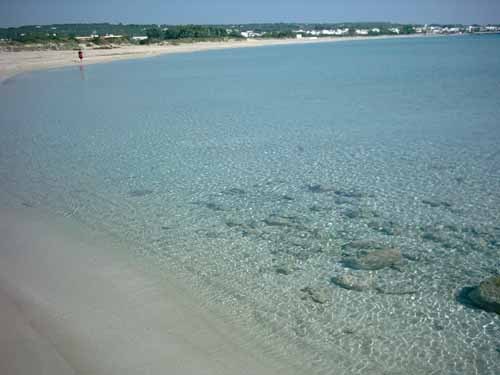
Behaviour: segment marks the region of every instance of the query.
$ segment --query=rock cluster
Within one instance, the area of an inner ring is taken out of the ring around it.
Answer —
[[[426,241],[432,242],[441,246],[446,249],[453,248],[463,252],[476,251],[482,252],[489,251],[496,251],[500,243],[500,228],[496,227],[476,227],[470,226],[460,227],[453,225],[446,225],[437,223],[437,224],[425,226],[419,228],[421,238]]]
[[[468,297],[472,303],[481,308],[487,311],[495,312],[500,315],[500,276],[493,276],[481,282],[478,286],[474,288],[469,292]]]
[[[320,304],[324,304],[328,302],[330,300],[330,296],[327,290],[323,288],[306,287],[301,289],[301,292],[304,292],[303,299],[309,299],[316,303]]]
[[[331,282],[345,289],[359,291],[364,291],[369,289],[373,286],[371,279],[367,279],[363,278],[350,274],[345,274],[332,277]]]
[[[401,253],[399,249],[393,248],[381,248],[378,246],[374,248],[368,247],[357,250],[354,254],[345,256],[342,262],[347,267],[362,270],[378,270],[396,265],[401,262]]]

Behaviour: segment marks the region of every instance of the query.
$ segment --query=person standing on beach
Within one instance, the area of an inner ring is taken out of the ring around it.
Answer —
[[[83,53],[81,49],[79,49],[78,54],[79,60],[80,58],[80,63],[82,63],[83,57]]]

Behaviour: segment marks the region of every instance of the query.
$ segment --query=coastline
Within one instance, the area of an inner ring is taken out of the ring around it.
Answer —
[[[495,153],[495,77],[500,73],[489,69],[500,60],[496,40],[467,38],[423,39],[201,53],[90,67],[92,86],[78,80],[78,66],[21,75],[4,85],[0,212],[0,299],[5,336],[0,354],[0,374],[5,363],[38,367],[30,373],[74,373],[72,363],[95,366],[78,359],[78,352],[101,361],[106,352],[94,354],[85,348],[96,343],[78,328],[82,317],[93,328],[95,307],[106,316],[121,316],[112,309],[85,297],[98,289],[98,301],[108,300],[135,322],[156,305],[147,295],[157,280],[174,279],[162,292],[170,302],[170,291],[190,298],[188,313],[209,310],[208,316],[247,330],[236,342],[262,340],[265,354],[283,355],[287,362],[312,367],[310,372],[347,374],[368,373],[494,372],[500,346],[497,316],[467,306],[458,296],[495,270],[495,204],[496,183],[492,157]],[[356,241],[401,249],[403,263],[377,272],[345,268],[347,256],[357,254]],[[26,238],[35,236],[37,247],[49,237],[68,244],[68,256],[56,256],[51,242],[32,257],[1,257],[15,246],[26,247]],[[90,330],[96,336],[117,325],[138,339],[163,343],[184,338],[161,328],[161,339],[142,330],[142,335],[121,320],[112,318]],[[64,284],[89,287],[76,313],[70,303],[61,303]],[[54,339],[43,332],[57,309],[61,317],[77,315],[78,320],[46,329],[62,334]],[[144,259],[152,262],[146,277],[134,277],[127,261]],[[45,367],[30,360],[47,353],[46,363],[62,362],[59,369],[34,371]],[[347,289],[337,282],[352,275],[362,291]],[[107,231],[112,247],[88,234]],[[128,296],[139,299],[140,308],[116,302]],[[127,358],[144,349],[139,347],[121,349]],[[120,254],[128,249],[137,255],[122,263]],[[52,276],[55,287],[39,289]],[[168,87],[180,87],[169,95],[160,95]],[[162,272],[161,279],[148,275],[150,271]],[[128,338],[112,339],[101,342],[121,343]],[[27,284],[33,274],[42,282]],[[457,65],[443,76],[451,60]],[[158,77],[174,85],[155,84]],[[380,111],[385,103],[391,103],[391,111]],[[179,353],[194,353],[188,344]],[[391,70],[395,55],[402,59]],[[123,103],[131,103],[131,109],[123,112]],[[67,274],[59,270],[75,263]],[[41,303],[46,295],[52,309]],[[477,116],[478,103],[486,116]],[[446,147],[438,147],[447,135]],[[97,273],[113,277],[89,277]],[[104,273],[95,266],[105,264]]]
[[[6,375],[37,374],[145,374],[160,373],[221,375],[244,374],[293,374],[295,371],[260,351],[238,330],[212,311],[201,308],[200,303],[169,276],[152,269],[148,263],[99,233],[91,233],[70,219],[57,217],[36,208],[24,207],[13,200],[0,205],[0,302],[2,309],[0,328],[3,333],[0,339],[0,372]]]
[[[84,50],[84,64],[108,63],[113,61],[153,57],[168,54],[189,53],[215,50],[287,45],[308,44],[391,39],[437,37],[427,35],[414,34],[410,35],[355,37],[333,37],[314,39],[272,39],[268,40],[260,39],[251,39],[240,41],[203,42],[175,45],[164,45],[126,46],[110,49],[94,49]],[[33,71],[65,67],[79,64],[75,51],[59,51],[47,50],[40,51],[0,52],[0,83],[19,74]]]
[[[0,302],[3,307],[0,328],[5,334],[0,341],[0,373],[8,375],[37,373],[53,375],[79,373],[112,374],[172,372],[179,375],[190,374],[293,374],[302,372],[256,348],[259,344],[246,341],[247,335],[212,311],[206,311],[176,280],[160,275],[144,264],[137,265],[132,249],[118,248],[113,241],[90,232],[68,218],[56,216],[32,207],[23,207],[22,202],[10,197],[0,200]],[[109,50],[90,50],[86,52],[85,64],[105,63],[119,60],[150,57],[166,54],[185,53],[222,49],[396,38],[399,37],[353,37],[355,38],[304,40],[258,40],[242,42],[199,43],[176,46],[127,47]],[[0,52],[0,82],[23,72],[79,65],[74,51]]]

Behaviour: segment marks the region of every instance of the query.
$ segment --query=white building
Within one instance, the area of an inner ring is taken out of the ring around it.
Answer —
[[[430,26],[428,29],[431,33],[436,34],[442,34],[443,32],[443,28],[439,26]]]
[[[400,32],[399,28],[389,28],[389,31],[396,34],[399,34]]]
[[[355,32],[357,35],[367,35],[369,34],[369,30],[365,29],[356,29]]]
[[[123,38],[123,35],[105,34],[107,35],[103,36],[103,38],[107,39],[122,38]]]
[[[97,34],[93,34],[89,36],[78,36],[74,38],[78,41],[87,41],[91,40],[95,38],[97,38],[100,36]]]
[[[329,30],[325,29],[321,31],[321,34],[324,35],[331,35],[329,36],[335,35],[335,30]]]
[[[134,36],[133,35],[132,40],[137,41],[147,40],[148,38],[148,36]]]
[[[309,30],[311,31],[307,31],[307,34],[315,36],[317,36],[321,35],[321,32],[319,31],[313,30]]]
[[[251,30],[246,31],[242,32],[239,34],[245,38],[251,38],[260,37],[264,35],[266,33],[258,33]]]
[[[339,36],[348,35],[349,33],[349,28],[346,28],[342,29],[336,29],[335,31],[335,35]]]
[[[382,31],[378,28],[372,28],[371,31],[373,33],[377,33],[377,34],[381,32]]]

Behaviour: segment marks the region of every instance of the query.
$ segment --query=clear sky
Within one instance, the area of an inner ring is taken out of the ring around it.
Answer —
[[[500,0],[215,0],[211,1],[203,0],[0,0],[0,27],[32,24],[69,23],[86,22],[159,23],[174,24],[197,23],[238,23],[261,22],[326,22],[369,21],[389,21],[407,23],[496,23],[500,23]]]

